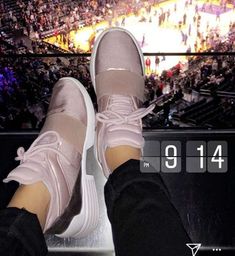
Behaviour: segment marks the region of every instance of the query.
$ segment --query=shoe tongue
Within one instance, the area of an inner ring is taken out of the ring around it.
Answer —
[[[105,137],[107,147],[114,147],[124,145],[126,145],[138,148],[142,148],[144,144],[144,140],[142,136],[142,132],[141,127],[138,127],[133,125],[127,124],[122,124],[124,125],[114,126],[110,126]]]
[[[72,165],[77,166],[79,163],[80,165],[80,160],[81,154],[74,146],[63,139],[59,134],[54,131],[51,134],[49,130],[47,133],[47,134],[42,133],[37,139],[37,141],[35,144],[35,146],[41,146],[45,145],[45,147],[52,148],[53,148],[59,151],[70,161]]]
[[[41,134],[39,135],[37,143],[35,144],[36,146],[41,145],[45,145],[49,144],[54,143],[57,141],[57,138],[55,134],[51,134],[49,133],[45,136],[41,136],[44,134]]]
[[[111,109],[109,107],[109,110],[112,110],[123,115],[127,116],[133,112],[134,110],[139,108],[142,106],[142,102],[135,97],[133,97],[126,95],[120,95],[113,94],[115,95],[106,95],[99,99],[98,104],[99,108],[99,112],[101,113],[106,110],[107,110],[107,107],[111,102],[112,104],[118,100],[123,102],[118,104],[116,103],[115,105],[117,106],[112,106]],[[124,100],[124,105],[123,103]]]
[[[144,140],[142,136],[142,128],[141,119],[131,120],[131,115],[135,112],[137,108],[135,100],[129,96],[123,95],[113,95],[110,99],[112,107],[109,110],[111,111],[110,118],[119,118],[114,114],[116,113],[122,117],[127,119],[127,122],[122,123],[118,124],[114,123],[107,124],[107,132],[105,138],[105,144],[109,147],[113,147],[123,145],[127,145],[138,148],[142,148],[144,144]],[[122,122],[122,120],[119,121]]]

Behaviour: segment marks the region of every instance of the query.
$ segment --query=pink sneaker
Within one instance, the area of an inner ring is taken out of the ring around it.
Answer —
[[[51,200],[44,231],[50,233],[54,233],[62,237],[84,237],[95,228],[99,218],[98,203],[94,177],[86,174],[86,160],[87,150],[94,145],[95,123],[95,115],[93,106],[90,98],[86,90],[80,82],[75,79],[67,77],[59,80],[54,87],[52,96],[46,120],[40,134],[27,151],[25,152],[23,148],[19,148],[17,152],[18,156],[16,159],[21,161],[19,166],[12,171],[4,181],[8,182],[12,180],[18,181],[21,184],[32,184],[41,180],[47,187],[51,196]]]
[[[106,149],[122,145],[127,145],[142,149],[144,144],[144,140],[142,134],[142,118],[153,110],[154,106],[145,109],[141,107],[144,100],[144,90],[145,86],[144,79],[144,59],[139,44],[131,33],[121,28],[111,28],[103,32],[96,41],[92,52],[90,68],[92,82],[97,94],[98,108],[97,121],[96,156],[103,170],[106,177],[108,177],[110,172],[105,159],[105,153]]]

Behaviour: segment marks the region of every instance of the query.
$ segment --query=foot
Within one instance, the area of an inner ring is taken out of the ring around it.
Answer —
[[[14,180],[26,185],[42,181],[46,186],[50,194],[50,204],[44,229],[44,232],[48,232],[57,234],[62,237],[82,237],[88,234],[96,226],[98,219],[98,203],[94,180],[92,176],[86,174],[86,158],[87,150],[94,144],[95,122],[95,117],[93,105],[87,92],[80,82],[72,78],[62,78],[54,87],[52,96],[46,120],[40,134],[27,151],[25,152],[23,148],[19,148],[17,152],[18,156],[16,159],[20,161],[20,165],[12,171],[4,181],[7,182]]]
[[[142,134],[142,122],[141,118],[151,112],[154,106],[151,106],[147,109],[141,108],[144,100],[144,59],[139,44],[131,33],[121,28],[112,28],[103,32],[96,41],[92,52],[90,69],[92,82],[96,91],[98,104],[97,125],[96,152],[97,158],[107,178],[111,172],[106,160],[105,153],[107,149],[122,146],[128,146],[139,149],[143,149],[144,141]]]

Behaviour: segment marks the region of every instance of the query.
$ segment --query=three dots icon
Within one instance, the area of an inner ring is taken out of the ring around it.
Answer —
[[[212,251],[218,251],[216,252],[221,251],[223,251],[219,248],[213,248]]]

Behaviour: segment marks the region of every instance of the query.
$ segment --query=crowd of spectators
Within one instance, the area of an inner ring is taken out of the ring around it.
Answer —
[[[4,27],[8,27],[7,28],[14,31],[15,30],[19,29],[21,25],[16,15],[13,10],[8,10],[3,0],[1,0],[0,3],[0,28]]]
[[[67,76],[71,76],[80,80],[85,86],[89,92],[94,103],[96,102],[94,91],[91,82],[88,68],[89,64],[89,60],[81,57],[77,58],[40,58],[24,57],[15,59],[5,57],[1,59],[0,68],[0,128],[12,129],[29,128],[40,128],[43,123],[47,109],[53,85],[60,77]],[[222,56],[201,56],[188,59],[188,67],[183,69],[183,65],[179,63],[171,69],[164,71],[159,75],[154,73],[146,76],[146,106],[166,93],[171,92],[171,101],[166,97],[166,103],[159,108],[154,109],[157,114],[162,113],[160,116],[162,128],[169,123],[169,115],[171,110],[175,108],[178,103],[183,97],[183,92],[188,92],[197,91],[211,96],[220,91],[235,93],[235,62],[234,55]],[[113,5],[118,6],[119,13],[134,11],[130,4],[134,1],[129,0],[124,3],[120,1],[109,0],[91,1],[70,1],[71,5],[66,5],[66,0],[55,0],[51,1],[31,0],[30,1],[18,0],[17,5],[22,9],[23,17],[23,23],[12,12],[8,15],[1,15],[0,22],[2,26],[16,26],[16,24],[22,24],[27,28],[29,34],[34,33],[38,34],[49,29],[57,27],[61,25],[66,27],[68,30],[73,28],[66,26],[76,23],[76,14],[78,19],[82,19],[89,23],[95,22],[103,15],[116,15],[110,11]],[[39,39],[31,41],[30,47],[22,39],[16,42],[9,40],[8,35],[4,32],[0,32],[0,53],[46,53],[51,52],[55,53],[57,49]],[[229,37],[226,40],[222,39],[216,34],[208,36],[212,46],[210,51],[235,52],[235,25],[231,24]],[[0,13],[6,11],[3,2],[0,0]],[[161,61],[159,56],[156,56],[156,61]],[[73,17],[74,23],[67,19]],[[50,18],[55,17],[53,21]],[[162,60],[166,60],[164,56]]]
[[[63,0],[45,1],[35,0],[31,0],[26,3],[22,0],[18,0],[17,3],[20,8],[21,8],[23,21],[23,25],[26,29],[29,37],[31,33],[36,33],[36,37],[40,37],[43,32],[50,30],[58,30],[61,28],[64,30],[69,31],[73,28],[78,28],[81,20],[86,24],[90,23],[91,19],[95,20],[99,20],[103,18],[107,14],[108,10],[112,7],[114,1],[108,0],[100,1],[100,4],[96,1],[91,0],[85,1],[77,1],[73,0],[69,1]]]
[[[184,109],[195,104],[198,105],[192,95],[196,93],[198,95],[197,100],[204,98],[206,100],[214,99],[213,103],[220,104],[220,108],[218,112],[219,119],[217,121],[215,113],[212,121],[206,123],[207,127],[216,127],[219,125],[224,128],[234,128],[235,106],[235,58],[234,54],[229,55],[213,55],[213,52],[222,52],[224,53],[235,52],[235,24],[232,24],[230,31],[229,36],[225,41],[221,41],[216,38],[216,42],[214,42],[214,47],[210,49],[212,56],[199,56],[190,58],[186,68],[180,63],[179,63],[171,69],[163,72],[159,75],[152,73],[150,76],[146,77],[146,91],[147,101],[145,102],[146,106],[155,101],[165,93],[174,91],[174,94],[177,93],[177,97],[172,94],[171,100],[167,97],[160,107],[156,107],[154,115],[150,115],[144,120],[147,127],[156,128],[169,126],[171,127],[188,125],[187,122],[179,124],[178,122],[174,123],[174,117],[170,122],[169,118],[172,113],[176,113],[185,112]],[[196,123],[190,123],[190,126],[199,125]],[[187,97],[186,102],[183,98],[183,96]],[[212,106],[212,102],[207,104]],[[172,115],[178,117],[177,113],[176,115]],[[201,120],[199,117],[197,120]],[[177,98],[178,102],[175,99]]]
[[[143,1],[137,1],[129,0],[125,1],[113,0],[90,0],[86,1],[70,0],[56,0],[50,1],[34,0],[30,0],[26,3],[22,0],[18,0],[17,3],[21,10],[22,14],[23,25],[26,30],[28,35],[32,33],[38,37],[43,37],[45,33],[43,32],[52,31],[56,33],[63,31],[69,31],[73,29],[77,29],[81,26],[93,25],[104,20],[109,20],[119,15],[128,14],[132,12],[135,12],[145,6],[147,2]],[[148,1],[148,5],[160,2],[156,0]]]
[[[175,81],[180,80],[181,85],[185,88],[190,88],[199,91],[207,90],[212,93],[215,91],[224,91],[231,92],[235,93],[235,55],[218,55],[209,57],[201,56],[195,59],[189,60],[189,66],[187,72],[182,72]],[[235,52],[235,23],[231,27],[230,33],[228,37],[224,42],[218,41],[211,50],[213,52],[225,52],[223,53]]]
[[[0,128],[10,129],[31,128],[40,128],[43,122],[54,83],[63,76],[71,76],[81,81],[87,89],[95,103],[94,92],[91,83],[88,67],[88,60],[83,58],[71,58],[67,59],[63,58],[25,58],[25,57],[14,59],[9,57],[2,60],[0,66]]]
[[[6,1],[0,0],[0,48],[1,52],[10,51],[4,47],[3,48],[1,41],[10,45],[11,52],[14,48],[15,53],[29,53],[27,52],[43,53],[50,50],[48,45],[45,46],[42,38],[53,35],[62,37],[64,44],[69,46],[71,40],[68,33],[72,30],[76,30],[82,26],[93,25],[103,20],[113,21],[112,19],[122,15],[127,15],[130,13],[138,14],[143,6],[150,15],[152,5],[155,5],[164,0],[137,1],[129,0],[125,1],[113,0],[90,0],[86,1],[76,0],[55,0],[51,1],[47,0],[19,0],[15,1],[9,0]],[[203,35],[200,30],[202,24],[198,4],[192,0],[186,0],[183,18],[179,20],[179,24],[175,24],[181,32],[182,36],[182,40],[187,46],[187,41],[191,34],[192,26],[197,28],[198,37],[193,48],[190,45],[188,51],[194,50],[197,51],[204,50],[212,45],[208,36]],[[31,39],[34,39],[34,47],[27,45],[18,49],[18,41],[17,44],[12,36],[14,31],[20,31]],[[175,3],[174,10],[159,8],[159,10],[154,12],[154,16],[159,17],[159,26],[168,20],[169,16],[173,16],[177,8],[177,3]],[[195,11],[194,23],[187,22],[187,9],[192,3],[196,4]],[[10,8],[7,2],[14,2]],[[125,16],[123,16],[122,25],[125,24]],[[221,1],[222,7],[226,1]],[[14,11],[13,5],[18,11]],[[184,25],[188,29],[183,29]]]
[[[69,39],[68,35],[71,30],[80,28],[81,26],[92,25],[105,19],[110,21],[119,15],[131,13],[139,9],[147,3],[138,0],[134,5],[132,0],[123,1],[113,0],[90,0],[86,1],[68,0],[55,0],[51,1],[47,0],[28,0],[30,1],[21,0],[13,1],[10,6],[8,6],[8,2],[12,2],[11,0],[6,1],[0,0],[0,54],[17,53],[15,54],[28,53],[44,53],[63,50],[51,45],[45,45],[45,43],[42,39],[47,36],[57,35],[61,34],[67,42],[69,46]],[[33,42],[25,44],[21,42],[15,41],[15,33],[25,34],[28,38],[33,39]],[[159,1],[150,0],[148,4],[152,4]],[[13,7],[18,10],[13,10]]]
[[[150,101],[161,95],[164,88],[175,89],[181,88],[199,91],[202,89],[208,88],[212,91],[221,88],[235,93],[235,55],[213,55],[213,52],[230,53],[235,51],[235,24],[232,23],[228,37],[222,41],[218,40],[218,36],[214,35],[213,47],[212,47],[206,51],[211,52],[211,56],[204,56],[188,57],[188,62],[186,63],[186,67],[180,62],[170,70],[164,71],[160,75],[153,73],[148,76],[146,80],[146,86],[148,94],[148,98]],[[156,59],[161,59],[157,55]]]
[[[89,59],[81,57],[59,58],[29,58],[23,57],[15,59],[10,57],[6,57],[1,60],[0,69],[0,128],[12,129],[29,128],[40,128],[43,122],[47,109],[53,85],[60,78],[66,76],[72,76],[79,80],[84,84],[91,96],[95,105],[96,100],[89,73]],[[209,96],[223,87],[225,91],[235,94],[235,76],[234,55],[222,56],[200,56],[189,61],[189,69],[185,70],[180,63],[171,69],[163,72],[159,75],[152,74],[146,77],[146,106],[153,101],[158,99],[166,93],[171,91],[170,100],[168,96],[163,99],[162,107],[156,107],[155,111],[161,120],[158,124],[163,127],[169,122],[169,115],[171,111],[176,108],[177,102],[183,98],[184,92],[201,91],[206,88],[210,91]],[[234,50],[233,30],[228,41],[217,43],[215,50],[221,49],[228,51]]]

